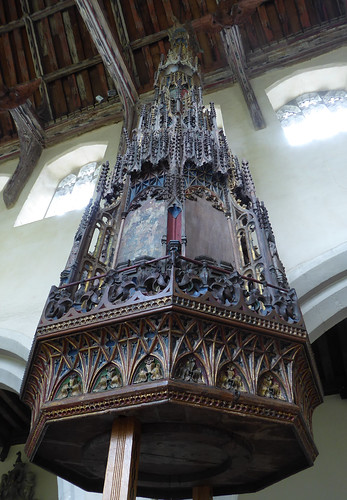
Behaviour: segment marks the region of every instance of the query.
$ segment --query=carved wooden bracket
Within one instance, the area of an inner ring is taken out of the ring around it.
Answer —
[[[130,132],[132,124],[135,105],[138,99],[138,94],[135,85],[127,67],[123,54],[123,48],[118,45],[110,29],[106,19],[101,9],[97,3],[90,0],[76,0],[76,4],[85,23],[107,69],[114,82],[124,108],[124,120],[125,126]]]
[[[253,89],[246,73],[246,62],[240,32],[238,26],[231,26],[233,27],[222,30],[221,35],[224,45],[226,54],[229,64],[233,71],[240,85],[250,113],[255,129],[258,130],[265,128],[266,124],[263,115],[256,98]]]
[[[40,157],[45,141],[45,135],[38,118],[29,100],[24,104],[10,110],[12,116],[16,125],[18,133],[20,145],[20,160],[14,173],[8,182],[4,190],[3,196],[6,207],[9,208],[13,207],[35,167]]]

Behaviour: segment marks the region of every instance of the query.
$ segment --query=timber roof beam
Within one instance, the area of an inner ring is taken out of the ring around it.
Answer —
[[[38,118],[32,107],[29,98],[26,103],[10,110],[13,119],[16,125],[18,133],[20,148],[20,160],[14,173],[6,185],[3,194],[4,201],[7,208],[13,207],[38,162],[45,143],[45,135]]]
[[[105,16],[99,5],[91,0],[76,0],[76,4],[104,63],[115,85],[124,109],[124,122],[127,129],[132,122],[136,103],[138,100],[138,95],[134,81],[128,70],[123,54],[123,49],[112,34]]]
[[[231,28],[227,28],[222,31],[221,34],[228,62],[237,80],[240,85],[254,126],[256,130],[262,129],[266,127],[265,121],[255,95],[251,84],[247,75],[246,62],[243,46],[238,26],[232,26]]]

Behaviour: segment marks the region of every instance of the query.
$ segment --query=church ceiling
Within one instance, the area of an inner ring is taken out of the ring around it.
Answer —
[[[100,30],[105,33],[105,24],[100,21],[98,11],[112,34],[105,39],[121,53],[122,65],[126,70],[125,79],[130,80],[137,98],[152,90],[154,75],[161,56],[168,51],[168,30],[175,21],[186,25],[190,31],[201,65],[205,91],[210,91],[236,81],[235,74],[228,61],[225,42],[221,34],[222,28],[238,24],[244,57],[244,69],[249,79],[273,67],[291,63],[342,45],[347,39],[345,0],[239,0],[221,0],[218,7],[216,0],[62,0],[0,0],[0,160],[19,152],[19,144],[13,116],[8,110],[25,102],[28,94],[46,135],[46,146],[62,140],[73,131],[77,133],[122,119],[122,107],[115,80],[104,64],[105,48],[96,43],[90,32]],[[97,6],[97,24],[89,27],[81,13],[91,6]]]

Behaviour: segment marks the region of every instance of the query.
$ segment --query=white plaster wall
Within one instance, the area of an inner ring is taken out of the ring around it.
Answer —
[[[256,493],[239,495],[239,500],[312,500],[342,500],[346,498],[347,484],[346,466],[347,462],[347,429],[346,425],[347,413],[347,400],[343,400],[338,396],[330,396],[325,398],[324,403],[316,409],[313,418],[313,428],[316,445],[319,451],[319,455],[316,460],[314,466],[261,491]]]
[[[291,75],[308,69],[329,67],[338,66],[347,60],[347,46],[309,61],[279,70],[273,70],[253,80],[252,84],[267,125],[265,129],[258,131],[254,129],[239,85],[206,96],[206,102],[213,101],[221,106],[225,129],[232,152],[242,159],[248,159],[258,195],[268,208],[280,255],[285,265],[290,279],[296,267],[307,262],[347,241],[347,225],[345,219],[347,211],[347,171],[346,167],[347,145],[347,134],[343,133],[328,140],[295,147],[288,145],[266,93],[267,88]],[[316,81],[311,84],[316,87]]]
[[[5,338],[19,338],[26,348],[30,348],[31,342],[51,285],[59,283],[59,276],[64,267],[73,243],[73,239],[81,218],[83,211],[75,211],[61,216],[53,217],[13,228],[16,219],[34,184],[43,167],[65,153],[83,145],[105,142],[107,146],[105,157],[111,162],[115,163],[121,128],[121,124],[115,124],[72,139],[56,146],[44,150],[40,159],[39,163],[15,206],[7,211],[1,196],[0,203],[0,231],[1,237],[0,258],[2,264],[0,286],[1,307],[0,312],[0,330]],[[1,167],[3,172],[12,173],[17,165],[18,159],[7,163]]]

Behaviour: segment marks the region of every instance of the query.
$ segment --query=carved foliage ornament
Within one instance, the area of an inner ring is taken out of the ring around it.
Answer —
[[[272,314],[291,324],[301,322],[301,315],[295,290],[287,290],[269,286],[264,282],[249,281],[236,271],[230,272],[210,266],[198,261],[190,262],[176,254],[174,263],[168,256],[153,262],[143,263],[124,271],[110,270],[105,276],[98,276],[88,281],[82,282],[77,287],[66,287],[58,288],[53,286],[49,295],[44,314],[46,320],[58,320],[66,315],[69,311],[73,310],[86,312],[99,309],[104,305],[110,306],[128,302],[136,297],[144,299],[165,292],[172,294],[176,290],[208,301],[211,295],[221,305],[228,307],[233,307],[244,303],[246,308],[264,317]],[[175,276],[175,286],[170,285],[170,276],[173,271]]]

